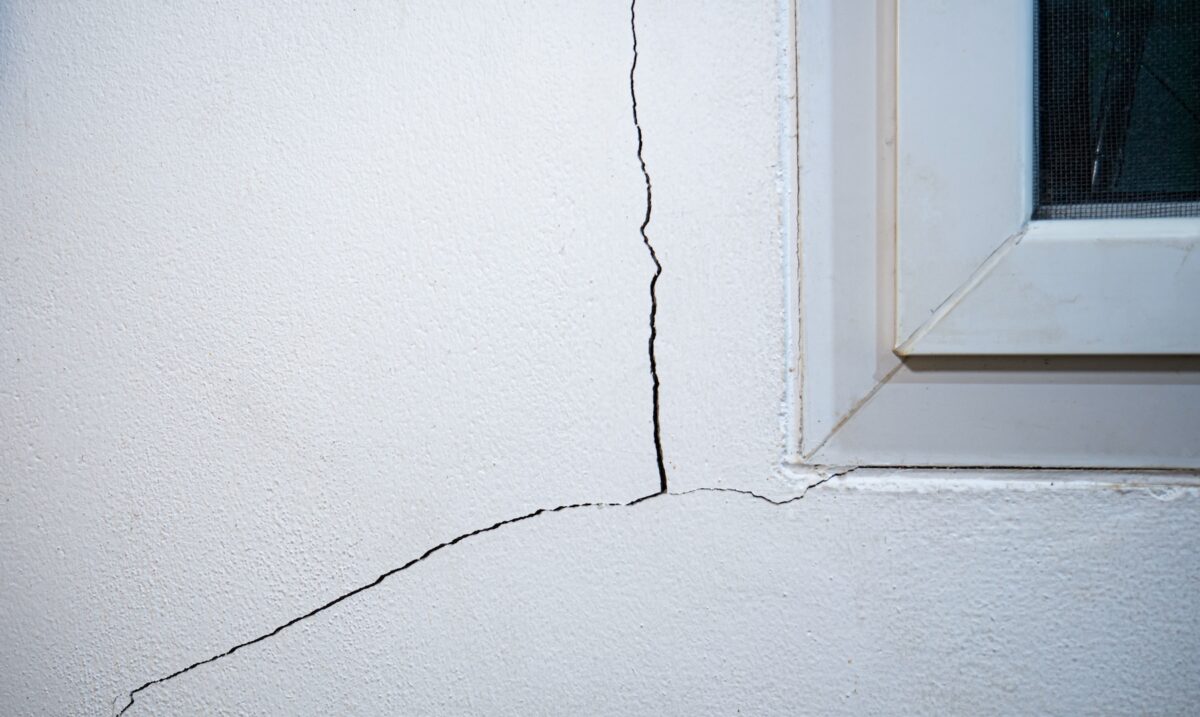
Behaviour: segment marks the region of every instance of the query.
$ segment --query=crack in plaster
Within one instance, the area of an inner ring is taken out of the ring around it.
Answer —
[[[639,231],[655,267],[649,287],[651,305],[649,319],[650,333],[648,341],[648,351],[652,384],[652,405],[653,433],[661,493],[667,493],[667,479],[661,437],[660,410],[660,382],[657,370],[656,351],[657,325],[657,300],[656,287],[663,269],[653,245],[645,231],[651,220],[652,204],[652,183],[643,154],[643,134],[638,117],[638,107],[634,79],[638,57],[636,21],[636,0],[631,0],[630,15],[633,60],[630,69],[630,91],[633,119],[637,135],[637,155],[646,188],[646,210]]]
[[[637,135],[637,156],[646,187],[646,209],[639,232],[655,266],[649,289],[650,301],[648,350],[652,385],[652,414],[653,436],[659,480],[659,490],[628,502],[585,502],[538,509],[520,516],[501,520],[488,526],[462,534],[428,549],[419,556],[381,574],[372,581],[357,587],[256,637],[237,644],[225,651],[198,661],[164,676],[150,680],[129,692],[126,703],[117,713],[118,717],[125,714],[135,703],[137,695],[150,687],[164,683],[198,668],[230,656],[240,650],[271,638],[289,627],[315,616],[358,594],[377,586],[390,577],[411,568],[442,550],[479,535],[497,530],[505,526],[532,519],[541,515],[583,508],[630,507],[667,493],[667,476],[662,447],[659,402],[660,383],[655,354],[657,305],[656,284],[662,273],[662,266],[646,231],[651,218],[652,202],[652,184],[643,155],[643,135],[637,112],[637,101],[634,78],[638,58],[636,20],[636,0],[631,0],[630,13],[633,53],[630,71],[630,93],[634,124]]]
[[[745,489],[722,487],[701,487],[669,494],[673,496],[683,496],[701,492],[718,492],[731,493],[748,496],[775,506],[781,506],[801,500],[812,490],[826,483],[835,478],[844,476],[856,471],[859,467],[847,467],[825,474],[818,480],[804,487],[799,494],[785,499],[779,500]]]
[[[829,480],[828,477],[807,488],[799,495],[782,500],[776,500],[749,490],[724,487],[702,487],[680,492],[669,494],[673,496],[684,496],[700,492],[716,492],[731,493],[748,496],[771,504],[777,506],[785,505],[802,499],[807,494],[808,490]]]
[[[389,577],[404,571],[429,558],[438,552],[473,537],[500,529],[505,526],[534,518],[541,515],[583,508],[629,507],[662,493],[656,493],[627,502],[590,502],[562,505],[551,508],[540,508],[524,515],[502,520],[485,527],[468,532],[427,549],[424,553],[400,566],[384,572],[372,581],[355,588],[339,596],[256,637],[237,644],[225,651],[193,663],[165,676],[148,681],[130,692],[127,703],[117,714],[122,715],[134,705],[137,694],[152,686],[166,682],[200,667],[229,656],[246,647],[256,644],[276,635],[291,626],[315,616],[358,594],[377,586]]]

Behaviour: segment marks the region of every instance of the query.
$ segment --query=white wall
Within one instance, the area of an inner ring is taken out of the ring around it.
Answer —
[[[0,653],[0,706],[6,714],[113,714],[134,689],[273,630],[450,540],[544,507],[631,500],[657,491],[648,352],[651,260],[638,231],[646,206],[628,78],[633,57],[629,7],[610,3],[318,3],[292,9],[261,4],[25,3],[0,8]],[[1193,487],[1111,487],[1100,473],[1072,482],[959,475],[917,478],[857,471],[782,507],[733,492],[662,496],[628,507],[584,507],[543,514],[471,536],[267,639],[140,691],[129,714],[884,712],[1190,712],[1200,708],[1200,620],[1191,605],[1200,582],[1200,495]],[[654,199],[648,234],[662,263],[657,316],[662,438],[672,494],[716,486],[795,497],[809,479],[781,469],[789,420],[785,259],[792,237],[787,216],[788,6],[639,0],[636,93]]]

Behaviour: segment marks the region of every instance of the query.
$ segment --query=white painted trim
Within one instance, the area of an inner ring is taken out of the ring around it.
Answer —
[[[976,492],[1113,491],[1128,492],[1148,492],[1165,500],[1183,496],[1200,497],[1200,475],[1180,472],[1133,472],[1057,471],[1033,470],[1021,471],[956,469],[952,472],[927,470],[863,469],[835,477],[819,488],[827,490],[846,490],[891,493]]]
[[[799,0],[797,18],[799,114],[799,215],[800,451],[790,470],[803,472],[807,466],[928,466],[1002,469],[1034,466],[1103,469],[1200,469],[1200,362],[1192,359],[990,358],[899,357],[893,352],[895,299],[894,22],[895,3],[870,0]],[[995,236],[972,257],[938,301],[945,301],[1009,236],[1023,251],[1053,238],[1054,228],[1033,225],[1033,240],[1021,234],[1026,223],[1016,222],[1010,234]],[[806,483],[785,469],[782,483]],[[1115,473],[1113,480],[1125,481],[1130,473]]]
[[[1168,242],[1186,246],[1193,245],[1200,236],[1200,218],[1160,218],[1156,219],[1101,219],[1034,221],[1026,227],[1026,239],[1036,241],[1073,241],[1082,243],[1135,241],[1142,242]]]
[[[798,160],[799,86],[797,31],[798,8],[795,0],[779,0],[778,9],[779,42],[778,51],[779,61],[778,92],[780,133],[779,148],[780,233],[782,238],[782,258],[784,270],[785,358],[784,391],[780,416],[785,444],[782,464],[787,465],[798,460],[802,433],[801,390],[803,365],[800,359],[802,353],[801,316],[799,282],[800,266],[799,181],[800,169]]]
[[[800,406],[799,462],[809,462],[817,449],[900,363],[891,350],[891,284],[894,276],[892,233],[889,218],[894,188],[893,105],[890,79],[880,75],[891,71],[890,51],[894,34],[891,3],[800,0],[797,10],[799,216]],[[860,91],[865,86],[881,90]]]
[[[1165,219],[1037,221],[1002,245],[937,312],[896,351],[902,355],[997,354],[1200,354],[1200,251],[1200,218]]]
[[[945,3],[934,0],[905,0],[898,5],[896,61],[897,143],[897,253],[895,345],[902,346],[915,335],[1003,245],[1021,231],[1032,213],[1033,118],[1033,0],[975,0],[963,3]]]
[[[1033,1],[989,0],[948,4],[926,0],[905,0],[900,6],[898,40],[899,165],[897,227],[896,352],[901,355],[1122,354],[1200,354],[1200,259],[1190,260],[1200,242],[1200,218],[1027,221],[1032,212]]]
[[[1165,499],[1186,495],[1200,497],[1200,472],[1184,470],[1149,471],[1145,470],[1098,470],[1090,469],[1000,468],[864,467],[821,465],[796,465],[786,467],[774,480],[754,491],[756,496],[775,502],[789,502],[808,496],[812,490],[845,490],[890,493],[977,492],[1106,491],[1135,492],[1146,491]],[[685,494],[700,490],[731,490],[723,486],[710,486],[686,490],[675,494]],[[734,487],[734,492],[748,492]]]

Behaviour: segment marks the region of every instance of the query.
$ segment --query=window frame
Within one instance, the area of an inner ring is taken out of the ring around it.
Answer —
[[[967,3],[902,0],[897,12],[897,251],[895,351],[901,355],[1095,354],[1200,354],[1200,255],[1200,217],[1160,219],[1030,220],[1034,210],[1034,15],[1035,1],[983,0]]]
[[[1193,436],[1200,423],[1200,359],[1176,356],[949,356],[896,353],[896,316],[899,275],[897,160],[896,0],[801,0],[796,7],[797,183],[798,236],[795,259],[796,381],[792,438],[792,465],[825,466],[1136,469],[1193,470],[1200,468],[1200,446]],[[1120,235],[1088,239],[1053,237],[1053,229],[1027,228],[1025,217],[1013,221],[1009,251],[1001,259],[1035,255],[1029,249],[1056,243],[1122,242]],[[989,239],[957,274],[949,264],[937,265],[944,292],[931,309],[961,286],[1009,235],[976,233]],[[1003,274],[993,267],[947,317],[969,316],[965,309]],[[1009,176],[1008,191],[1031,208],[1033,182]],[[901,5],[933,11],[935,3],[901,0]],[[944,3],[943,9],[975,3]],[[1032,116],[1025,129],[1032,142]],[[993,9],[1008,0],[988,0]]]

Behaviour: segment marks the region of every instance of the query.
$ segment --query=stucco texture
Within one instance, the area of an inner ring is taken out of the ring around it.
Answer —
[[[880,492],[856,489],[852,477],[823,484],[798,501],[780,507],[745,495],[706,492],[663,497],[625,508],[590,508],[551,515],[482,534],[271,640],[144,693],[144,714],[318,715],[323,714],[772,714],[946,714],[969,715],[1191,714],[1200,700],[1200,612],[1182,598],[1200,585],[1200,530],[1197,491],[1058,489],[976,492]]]
[[[818,477],[788,469],[788,286],[789,230],[790,4],[638,0],[636,98],[644,145],[639,159],[630,74],[634,60],[630,5],[603,2],[399,3],[19,2],[0,5],[0,713],[28,715],[403,714],[1183,713],[1200,711],[1200,613],[1191,608],[1200,578],[1200,499],[1190,487],[1112,489],[1103,474],[1069,489],[1046,482],[989,489],[951,471],[957,490],[870,483],[855,471],[800,493]],[[635,502],[660,490],[649,345],[655,305],[662,450],[671,493]],[[652,303],[649,240],[663,267]],[[646,175],[653,183],[653,213],[646,230]],[[717,487],[794,500],[784,505]]]
[[[1,712],[8,714],[105,714],[129,688],[284,622],[455,535],[541,507],[590,500],[629,500],[657,489],[647,345],[652,263],[637,229],[646,204],[631,114],[629,8],[601,4],[315,3],[13,3],[0,8],[0,558]]]

